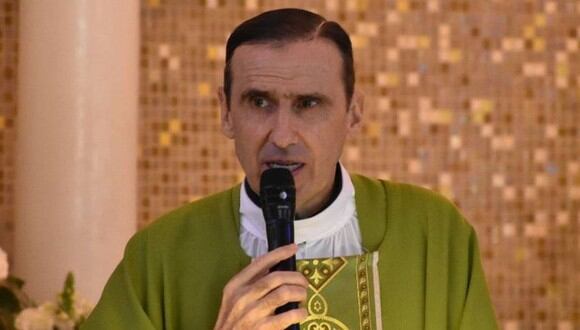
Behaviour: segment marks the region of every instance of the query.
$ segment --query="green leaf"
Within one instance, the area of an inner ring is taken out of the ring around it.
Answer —
[[[67,275],[62,292],[59,296],[59,305],[60,309],[66,313],[71,319],[74,319],[74,294],[75,290],[74,285],[74,277],[71,271]]]
[[[17,313],[21,311],[21,306],[19,300],[16,295],[13,291],[6,287],[0,287],[0,310],[6,311],[10,313]]]
[[[18,289],[22,289],[25,283],[26,282],[17,277],[10,275],[6,280],[6,282],[18,288]]]

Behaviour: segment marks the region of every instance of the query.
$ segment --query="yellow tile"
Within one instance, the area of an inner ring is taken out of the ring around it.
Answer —
[[[528,39],[531,39],[535,37],[535,27],[533,26],[527,25],[529,26],[525,26],[523,30],[524,32],[524,37]]]
[[[528,255],[527,251],[525,248],[521,248],[521,247],[516,249],[514,254],[515,260],[520,262],[526,260]]]
[[[569,67],[568,63],[567,63],[563,62],[565,63],[560,63],[556,65],[556,75],[559,77],[568,77],[569,73]]]
[[[205,97],[209,96],[211,88],[209,83],[199,83],[198,86],[198,92],[200,96]]]
[[[463,56],[462,55],[462,51],[458,49],[453,49],[449,54],[449,61],[452,63],[456,63],[461,61]]]
[[[364,36],[354,34],[354,35],[351,36],[351,40],[353,48],[355,49],[359,49],[368,47],[368,38]]]
[[[380,72],[382,73],[377,73],[376,80],[378,86],[387,87],[395,87],[399,85],[400,81],[399,75],[395,73],[390,73]]]
[[[536,26],[540,27],[544,27],[546,24],[546,16],[542,14],[537,14],[534,19],[534,22]]]
[[[377,122],[370,122],[367,124],[367,128],[366,132],[368,137],[373,138],[379,138],[381,135],[381,125]]]
[[[168,132],[161,132],[159,135],[159,144],[164,147],[169,146],[171,143],[171,134]]]
[[[409,11],[410,9],[410,5],[409,1],[405,0],[398,0],[396,4],[396,7],[398,11],[404,13]]]
[[[169,122],[169,132],[175,134],[180,133],[182,125],[180,120],[178,119],[171,119]]]
[[[160,5],[161,1],[162,0],[148,0],[148,5],[151,7],[158,7]]]
[[[388,73],[387,76],[386,86],[389,87],[395,87],[399,85],[400,81],[399,75],[395,73]]]
[[[534,38],[533,43],[533,49],[538,52],[544,51],[546,46],[546,44],[545,39],[541,38]]]
[[[218,55],[218,51],[217,47],[213,46],[209,46],[208,45],[206,54],[207,59],[213,61],[217,59]]]
[[[367,0],[357,0],[357,9],[360,11],[365,11],[367,10],[369,5],[369,1]]]
[[[424,35],[417,37],[417,43],[419,48],[422,49],[426,49],[430,47],[431,45],[431,41],[429,37]]]

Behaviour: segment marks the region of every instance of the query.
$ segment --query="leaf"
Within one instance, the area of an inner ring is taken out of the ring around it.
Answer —
[[[6,282],[13,286],[17,287],[18,289],[22,289],[25,283],[25,281],[17,277],[10,275],[6,280]]]
[[[59,305],[60,309],[66,313],[71,319],[74,319],[74,290],[75,292],[74,283],[74,276],[71,271],[67,275],[62,292],[59,296]]]
[[[13,291],[6,287],[0,287],[0,310],[9,312],[10,313],[17,313],[21,311],[21,306],[18,298]]]

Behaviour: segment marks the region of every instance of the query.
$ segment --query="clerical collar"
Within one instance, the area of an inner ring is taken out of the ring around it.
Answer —
[[[330,206],[336,199],[340,193],[342,189],[342,174],[341,167],[339,163],[337,163],[335,171],[335,177],[332,192],[330,197],[326,204],[317,212],[313,216],[318,214]],[[261,201],[259,195],[253,191],[249,184],[247,178],[244,181],[244,187],[247,195],[250,199],[257,207],[261,208]],[[298,213],[296,216],[296,220],[300,220]]]
[[[330,237],[343,228],[354,216],[356,219],[355,193],[353,184],[348,173],[344,167],[339,164],[338,169],[340,174],[335,176],[339,178],[340,185],[335,185],[338,195],[334,191],[331,200],[328,206],[315,215],[305,219],[294,222],[295,232],[295,242],[299,244],[303,242],[312,242]],[[241,186],[240,199],[240,211],[242,231],[249,232],[254,236],[261,240],[266,240],[266,230],[262,210],[257,204],[250,199],[248,190],[245,184]]]

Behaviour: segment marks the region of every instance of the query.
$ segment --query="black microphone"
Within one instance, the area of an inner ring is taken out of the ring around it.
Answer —
[[[295,189],[293,177],[290,171],[284,168],[270,168],[262,173],[260,183],[260,198],[262,206],[262,210],[266,224],[266,228],[268,244],[268,252],[282,246],[294,243],[295,194]],[[269,270],[270,272],[277,271],[296,271],[296,264],[295,255],[289,258],[280,262]],[[276,309],[274,314],[279,314],[294,309],[298,309],[298,302],[290,302]],[[299,330],[299,324],[293,324],[285,329]]]

